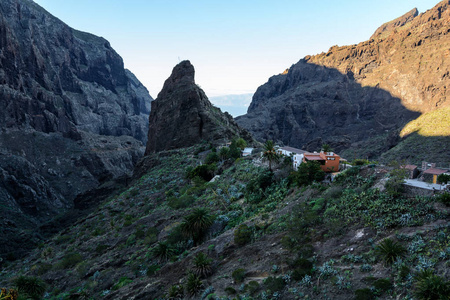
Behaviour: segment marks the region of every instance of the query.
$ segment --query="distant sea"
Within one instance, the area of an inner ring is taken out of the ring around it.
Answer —
[[[247,109],[251,102],[253,94],[252,93],[248,94],[237,94],[218,96],[208,98],[214,105],[220,108],[223,112],[227,111],[229,113],[234,117],[236,117],[247,113]]]

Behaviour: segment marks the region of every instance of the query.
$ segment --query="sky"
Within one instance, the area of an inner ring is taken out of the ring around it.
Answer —
[[[356,44],[369,39],[373,32],[382,24],[398,17],[416,7],[423,12],[437,4],[439,0],[339,0],[306,1],[302,0],[193,0],[34,0],[40,5],[71,27],[106,38],[124,60],[125,67],[131,70],[148,89],[152,97],[156,97],[175,65],[182,60],[190,60],[196,70],[196,83],[201,86],[209,97],[243,94],[251,94],[271,76],[281,73],[305,56],[326,52],[331,46]]]

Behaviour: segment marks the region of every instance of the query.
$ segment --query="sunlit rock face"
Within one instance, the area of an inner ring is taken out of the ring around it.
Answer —
[[[450,62],[448,58],[450,54],[450,16],[449,1],[442,1],[432,9],[419,15],[415,9],[401,17],[380,27],[369,41],[344,47],[332,46],[327,53],[305,57],[282,74],[271,77],[267,83],[258,88],[246,115],[236,118],[238,124],[247,129],[259,140],[272,139],[288,145],[315,150],[323,143],[330,143],[336,151],[357,147],[357,143],[382,135],[388,137],[385,141],[386,147],[381,147],[375,155],[394,146],[399,141],[398,134],[405,124],[425,113],[449,106]]]

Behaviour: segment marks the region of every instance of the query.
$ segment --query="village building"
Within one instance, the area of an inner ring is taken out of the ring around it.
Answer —
[[[277,149],[278,153],[292,158],[293,166],[293,170],[297,170],[299,165],[303,162],[303,155],[309,152],[295,148],[287,146],[285,147],[281,147]]]
[[[419,174],[420,173],[418,167],[415,165],[405,165],[400,167],[403,169],[406,169],[408,172],[408,179],[416,179]]]
[[[433,168],[435,167],[431,168],[430,168],[424,171],[423,172],[423,177],[424,181],[428,182],[432,182],[433,184],[437,184],[438,182],[437,177],[440,175],[448,172],[449,171],[445,169]]]
[[[336,154],[333,152],[325,152],[321,151],[320,153],[315,152],[313,153],[308,153],[304,154],[303,159],[304,162],[311,161],[317,161],[320,165],[322,170],[327,173],[336,172],[340,171],[339,170],[340,156]]]
[[[242,152],[242,156],[244,157],[249,156],[251,155],[254,148],[248,147],[246,147]]]

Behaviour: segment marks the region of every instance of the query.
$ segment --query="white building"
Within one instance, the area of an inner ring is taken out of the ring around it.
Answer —
[[[286,146],[287,147],[281,147],[277,149],[278,153],[283,155],[292,157],[293,165],[294,170],[297,170],[299,165],[302,163],[304,154],[309,152],[295,148]]]

